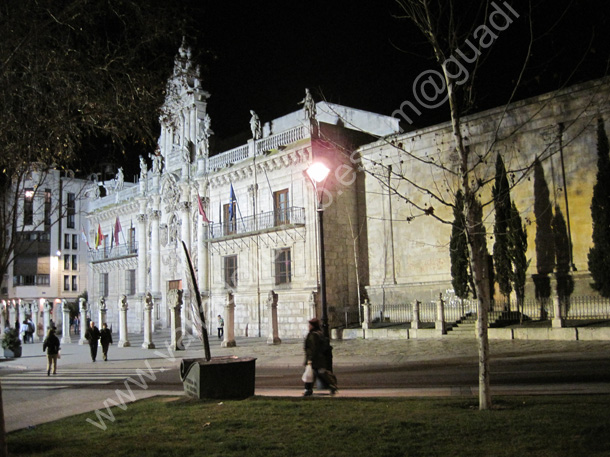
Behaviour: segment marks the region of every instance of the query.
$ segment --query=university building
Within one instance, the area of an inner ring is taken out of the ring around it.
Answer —
[[[313,103],[307,91],[303,108],[264,123],[251,111],[251,140],[230,150],[210,155],[211,121],[206,111],[209,94],[204,90],[187,49],[181,48],[168,87],[157,150],[141,158],[138,183],[125,182],[121,169],[113,181],[88,181],[76,200],[78,219],[51,230],[47,252],[61,251],[61,256],[50,256],[48,269],[40,262],[35,273],[25,260],[14,263],[8,299],[73,298],[87,289],[91,315],[96,318],[102,297],[107,306],[107,323],[118,329],[120,300],[126,296],[128,332],[143,332],[146,294],[152,295],[154,329],[167,328],[171,320],[171,290],[184,290],[181,324],[185,332],[192,332],[194,300],[185,250],[190,253],[210,329],[214,327],[216,316],[234,312],[235,335],[258,337],[269,334],[272,301],[276,300],[279,334],[281,338],[301,337],[307,332],[307,320],[321,313],[318,209],[322,209],[327,303],[331,327],[362,320],[359,303],[396,304],[418,300],[426,302],[451,293],[449,243],[453,210],[434,198],[428,190],[452,204],[456,187],[458,162],[452,143],[450,122],[404,133],[399,129],[399,115],[391,117],[324,102]],[[597,165],[597,120],[608,118],[610,79],[602,79],[465,117],[462,125],[480,181],[493,180],[496,154],[502,154],[514,186],[511,195],[527,228],[529,264],[527,294],[533,298],[532,276],[537,273],[533,181],[533,161],[539,158],[550,192],[552,211],[560,210],[568,221],[577,294],[590,294],[587,254],[592,242],[590,206]],[[319,162],[331,170],[323,185],[315,184],[306,171]],[[53,271],[48,280],[56,285],[42,291],[20,283]],[[488,234],[493,234],[493,203],[484,206],[484,220]],[[490,201],[491,183],[479,195],[484,202]],[[88,243],[77,240],[82,223]],[[494,239],[490,235],[487,246],[491,255]],[[422,210],[416,210],[404,200],[414,201]],[[76,271],[72,254],[78,254]]]

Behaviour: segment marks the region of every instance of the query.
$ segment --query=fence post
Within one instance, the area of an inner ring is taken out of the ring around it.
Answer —
[[[411,328],[414,329],[419,329],[420,327],[420,308],[421,302],[418,300],[416,300],[413,306],[413,312],[411,324]]]
[[[560,300],[558,295],[553,295],[553,312],[552,327],[557,328],[563,328],[565,323],[561,311]]]
[[[436,330],[442,335],[446,334],[446,328],[444,314],[444,301],[442,297],[442,292],[439,296],[439,300],[437,304],[437,317],[435,325]]]
[[[365,299],[363,305],[363,316],[362,329],[365,330],[369,328],[370,320],[370,304],[368,299]]]

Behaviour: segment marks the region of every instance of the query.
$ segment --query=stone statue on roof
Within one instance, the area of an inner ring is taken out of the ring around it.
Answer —
[[[255,140],[261,139],[262,137],[262,128],[260,120],[256,113],[252,110],[250,110],[251,115],[250,124],[251,129],[253,138]]]
[[[316,116],[316,106],[312,96],[308,88],[305,89],[306,94],[305,97],[299,104],[303,104],[303,107],[305,114],[306,119],[311,120],[315,120]]]

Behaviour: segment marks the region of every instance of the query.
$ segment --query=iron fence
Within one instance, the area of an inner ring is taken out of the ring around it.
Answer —
[[[509,321],[518,322],[522,320],[545,320],[554,318],[554,308],[552,299],[538,300],[533,299],[524,301],[522,306],[517,307],[517,301],[510,301],[496,300],[492,301],[489,313],[489,322],[491,326],[497,322]],[[572,297],[559,299],[561,315],[563,319],[574,320],[610,320],[610,299],[597,296],[570,296]],[[369,304],[370,323],[375,324],[383,323],[398,324],[405,324],[414,321],[414,303],[387,303],[385,304]],[[477,316],[477,301],[453,299],[445,302],[443,306],[444,321],[448,323],[457,323],[470,316]],[[419,302],[419,322],[436,322],[438,313],[438,301]]]

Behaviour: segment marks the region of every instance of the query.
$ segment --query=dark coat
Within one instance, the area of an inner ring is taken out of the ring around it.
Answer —
[[[328,345],[325,341],[325,338],[323,334],[320,330],[311,330],[308,334],[305,340],[305,364],[310,361],[312,362],[312,368],[315,370],[323,368],[328,370],[328,361],[326,352]]]
[[[100,338],[102,346],[106,346],[113,343],[112,336],[110,329],[106,328],[107,329],[102,329],[100,332]]]
[[[100,333],[99,329],[95,326],[93,328],[89,327],[86,331],[85,334],[85,338],[89,343],[91,345],[97,345],[100,338]]]
[[[45,339],[43,343],[43,353],[46,349],[47,355],[55,355],[59,353],[60,347],[60,341],[58,337],[53,333],[48,335]]]

